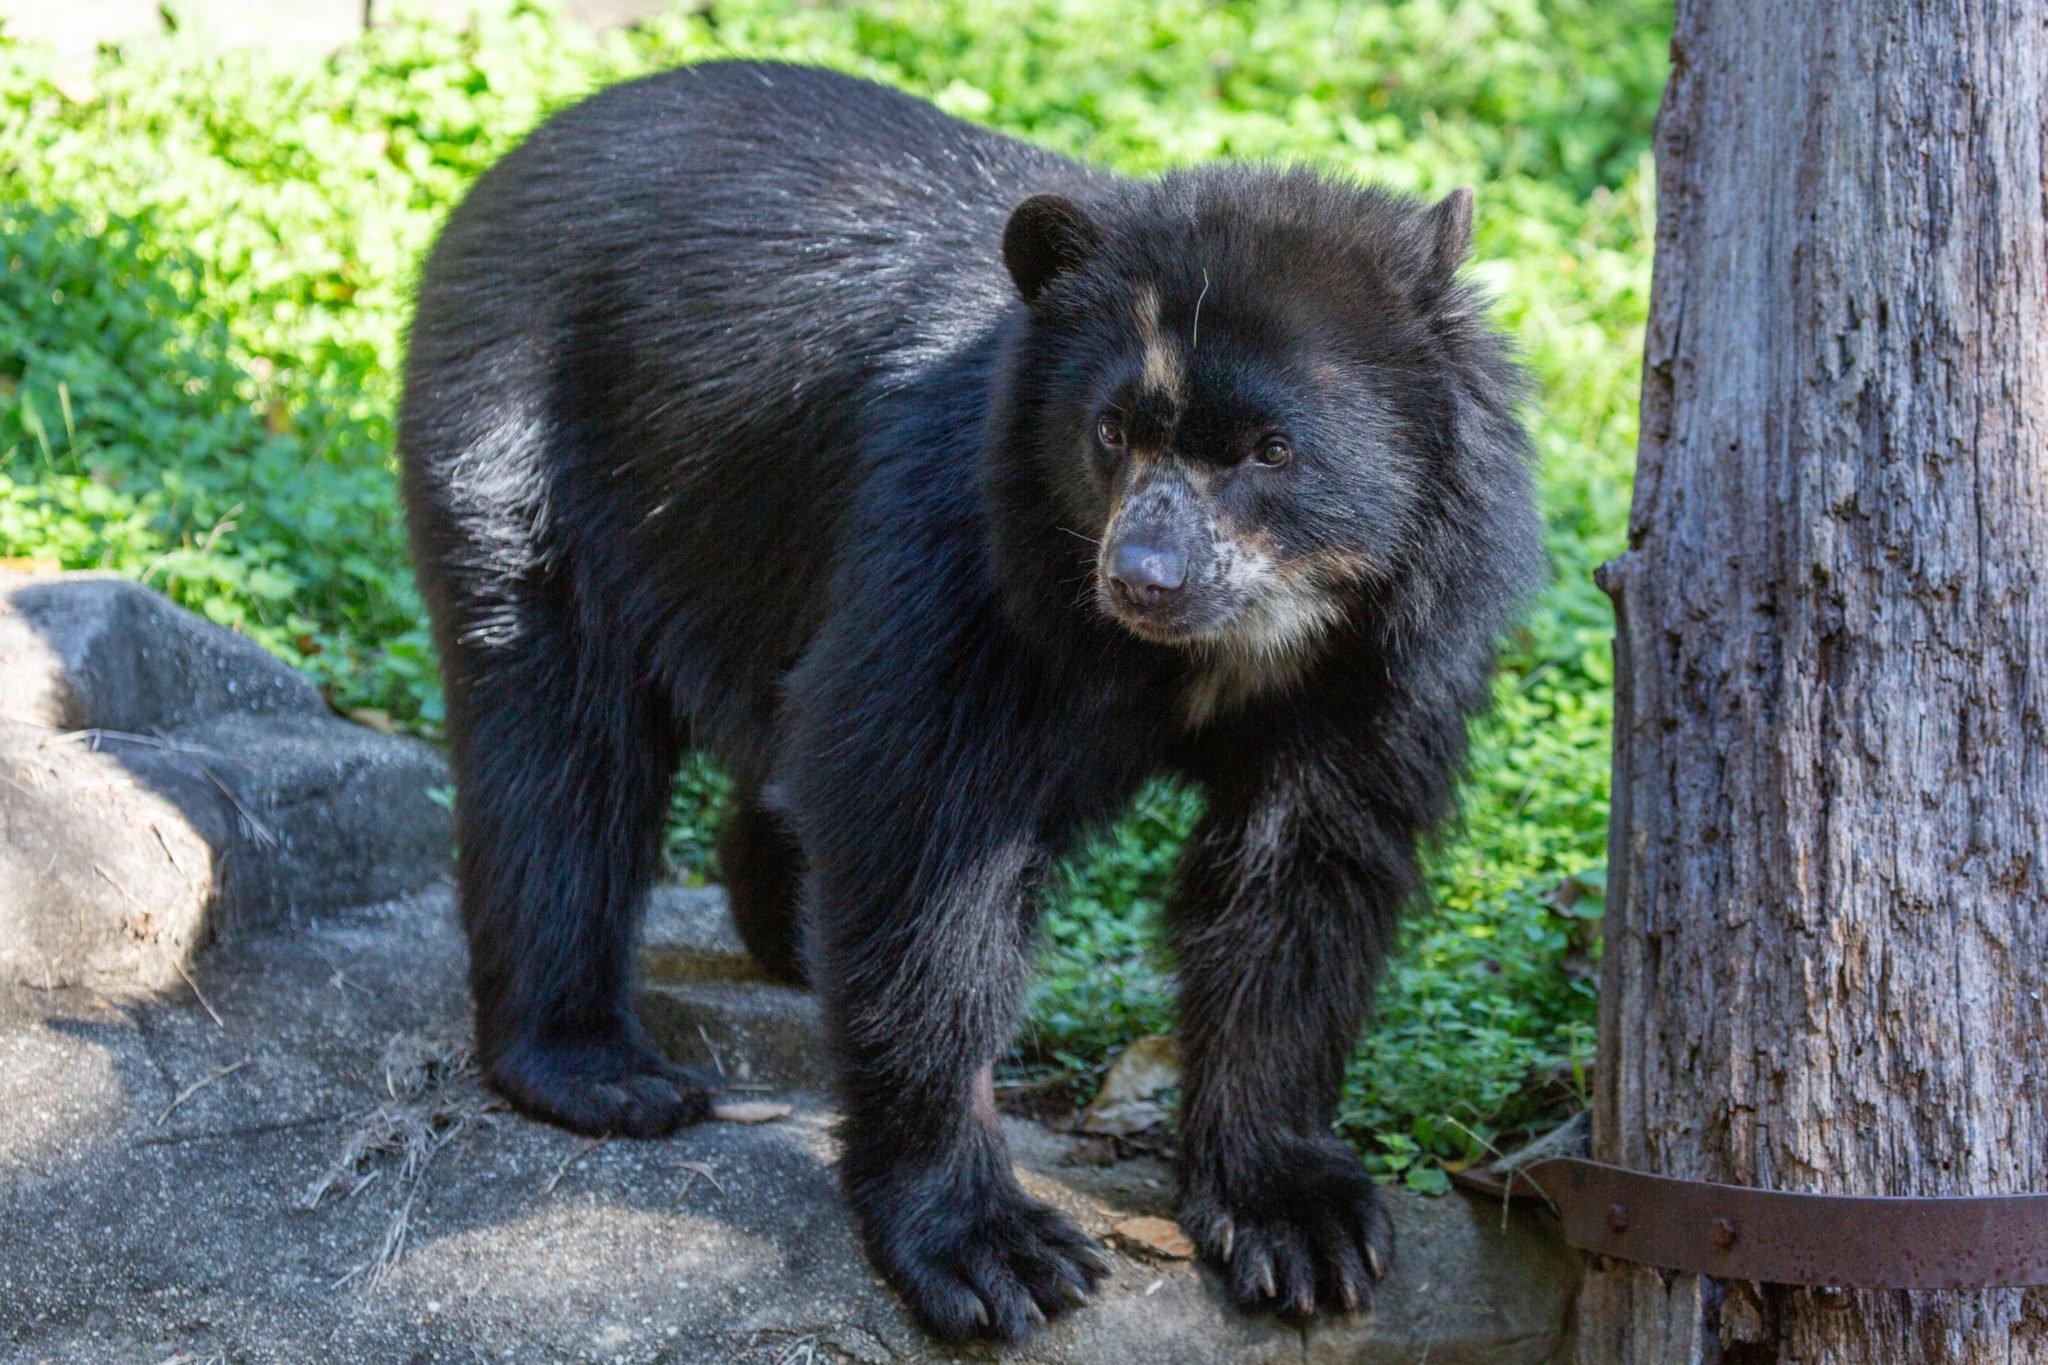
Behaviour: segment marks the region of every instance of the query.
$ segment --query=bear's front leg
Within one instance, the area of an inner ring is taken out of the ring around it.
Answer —
[[[1374,1185],[1349,1147],[1330,1131],[1345,1064],[1357,1037],[1401,905],[1416,885],[1412,838],[1327,756],[1267,770],[1259,780],[1213,785],[1208,813],[1185,852],[1169,929],[1181,978],[1181,1025],[1186,1067],[1182,1096],[1181,1224],[1222,1272],[1238,1305],[1305,1318],[1319,1307],[1349,1312],[1369,1308],[1392,1253],[1392,1228]]]
[[[1025,1195],[1013,1173],[994,1105],[991,1066],[1010,1038],[1029,958],[1028,890],[1042,859],[1029,836],[1000,836],[1014,810],[956,822],[942,813],[850,838],[858,819],[820,836],[811,879],[817,917],[817,979],[837,1055],[844,1107],[842,1181],[868,1251],[925,1331],[946,1340],[986,1337],[1015,1342],[1064,1308],[1082,1301],[1109,1268],[1101,1248],[1063,1215]],[[935,800],[974,805],[972,795],[934,785]]]

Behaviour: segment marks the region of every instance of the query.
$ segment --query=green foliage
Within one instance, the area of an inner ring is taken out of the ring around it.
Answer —
[[[219,314],[202,299],[199,269],[189,254],[167,247],[151,216],[90,218],[62,203],[44,206],[0,202],[0,522],[4,551],[134,575],[305,667],[340,705],[364,704],[400,687],[419,688],[425,713],[431,665],[417,597],[403,565],[402,530],[385,465],[367,423],[313,389],[290,394],[259,382],[233,358],[234,343]],[[385,680],[380,688],[364,678],[371,659]]]
[[[717,880],[716,842],[725,806],[733,790],[730,778],[704,754],[691,754],[684,762],[673,789],[664,852],[671,871],[694,886]]]
[[[1045,944],[1041,973],[1034,984],[1020,1055],[1075,1078],[1091,1075],[1110,1054],[1135,1037],[1173,1030],[1173,993],[1165,962],[1155,950],[1157,919],[1171,890],[1174,856],[1201,813],[1200,797],[1174,785],[1155,781],[1141,792],[1127,816],[1059,868],[1045,896],[1041,923]]]
[[[420,605],[407,568],[390,442],[408,289],[436,224],[467,183],[548,111],[611,81],[694,58],[735,53],[828,63],[933,97],[949,110],[1130,172],[1217,156],[1299,160],[1431,194],[1468,182],[1481,188],[1476,277],[1494,291],[1539,383],[1534,412],[1555,575],[1508,654],[1497,713],[1479,730],[1463,825],[1431,859],[1434,909],[1415,918],[1351,1075],[1340,1120],[1387,1178],[1431,1188],[1449,1161],[1546,1120],[1556,1089],[1528,1085],[1531,1073],[1569,1077],[1588,1049],[1611,712],[1607,609],[1589,574],[1623,539],[1650,250],[1649,124],[1664,73],[1667,9],[1659,0],[1228,0],[892,0],[865,6],[785,0],[715,0],[599,41],[536,4],[518,4],[462,33],[402,19],[316,67],[232,49],[191,31],[60,81],[46,53],[0,44],[0,552],[138,576],[306,669],[340,707],[372,706],[431,736],[442,712]],[[1087,1076],[1129,1037],[1171,1027],[1172,996],[1152,927],[1197,798],[1155,786],[1122,824],[1075,859],[1048,896],[1046,963],[1016,1060]],[[684,775],[669,846],[674,864],[708,876],[723,779],[701,763]]]

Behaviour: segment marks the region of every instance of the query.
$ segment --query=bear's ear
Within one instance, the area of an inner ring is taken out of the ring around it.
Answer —
[[[1456,188],[1425,212],[1430,241],[1430,261],[1433,272],[1444,277],[1452,276],[1463,263],[1470,249],[1473,223],[1474,191],[1470,186]]]
[[[1003,259],[1023,299],[1031,304],[1054,278],[1085,263],[1101,246],[1103,239],[1100,229],[1079,204],[1062,195],[1040,194],[1023,201],[1010,216],[1002,240]]]

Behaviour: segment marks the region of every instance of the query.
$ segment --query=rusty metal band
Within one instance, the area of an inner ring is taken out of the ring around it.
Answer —
[[[1518,1170],[1507,1182],[1495,1177],[1460,1182],[1504,1196],[1540,1195],[1558,1210],[1567,1242],[1583,1251],[1678,1271],[1693,1271],[1727,1279],[1817,1287],[1962,1290],[2048,1285],[2048,1195],[1941,1197],[1885,1197],[1792,1193],[1651,1175],[1578,1158],[1550,1158]]]

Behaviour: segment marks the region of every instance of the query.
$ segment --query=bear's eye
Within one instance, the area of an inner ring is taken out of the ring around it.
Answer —
[[[1096,427],[1096,439],[1105,447],[1112,449],[1120,449],[1125,446],[1126,438],[1123,426],[1116,418],[1105,415],[1098,420]]]
[[[1252,462],[1261,467],[1268,468],[1279,468],[1289,463],[1293,456],[1293,450],[1285,439],[1277,436],[1269,436],[1262,439],[1252,457]]]

